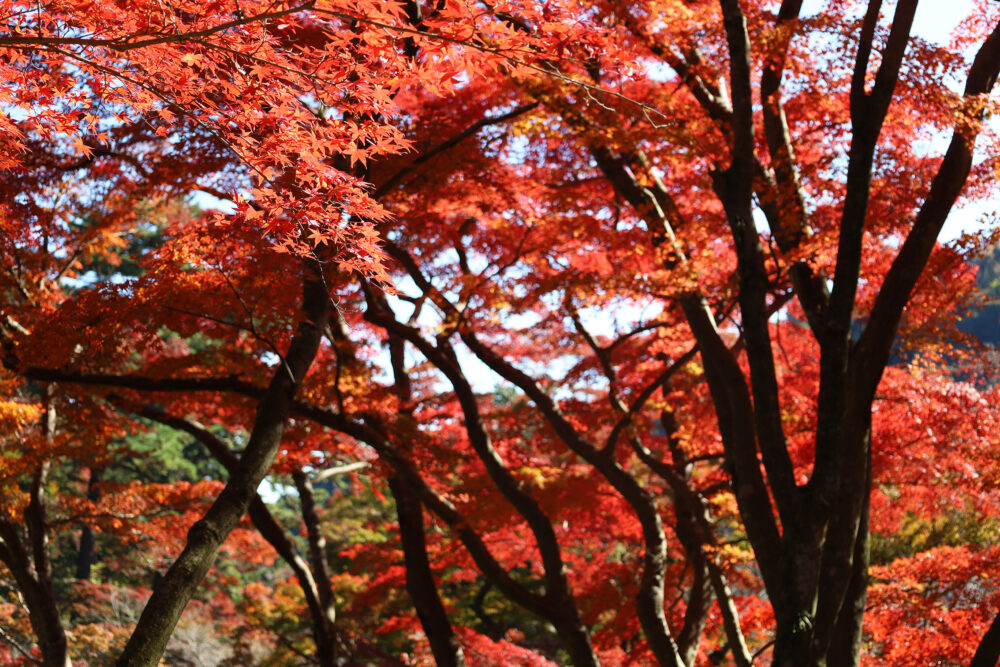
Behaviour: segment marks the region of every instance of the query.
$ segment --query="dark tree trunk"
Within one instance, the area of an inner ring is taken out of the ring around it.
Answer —
[[[89,525],[84,524],[81,528],[75,573],[75,578],[80,581],[90,581],[94,555],[95,539],[93,531]]]
[[[317,647],[316,659],[321,667],[333,667],[336,663],[337,648],[332,609],[328,612],[324,607],[316,581],[308,565],[299,555],[291,537],[270,511],[259,495],[255,495],[248,508],[248,514],[255,528],[289,566],[297,578],[311,616],[314,640]],[[169,415],[158,408],[145,404],[137,404],[114,397],[110,397],[115,404],[142,416],[190,434],[199,440],[216,460],[230,473],[237,467],[239,460],[224,441],[196,422]]]
[[[678,652],[685,666],[692,667],[698,653],[712,600],[712,586],[703,554],[699,551],[693,554],[689,553],[688,557],[694,571],[693,579],[685,611],[684,621],[676,640]]]
[[[184,608],[213,563],[221,545],[250,505],[258,486],[270,468],[281,442],[294,394],[317,353],[330,311],[330,299],[318,264],[309,261],[306,270],[303,299],[304,316],[282,362],[278,367],[258,406],[257,414],[248,444],[224,489],[202,519],[190,529],[186,546],[149,600],[117,664],[123,667],[153,666],[157,664]]]
[[[454,633],[444,606],[438,594],[426,549],[422,505],[416,494],[397,476],[389,477],[389,485],[396,507],[406,568],[407,589],[429,642],[437,665],[441,667],[464,667],[466,663],[462,649]]]
[[[982,639],[968,667],[996,667],[1000,662],[1000,613],[998,613],[987,632]]]
[[[454,633],[449,619],[436,587],[427,552],[426,538],[424,530],[423,506],[418,495],[397,474],[389,478],[389,487],[395,503],[406,570],[407,589],[438,665],[442,667],[465,667],[464,653]],[[412,420],[412,387],[405,365],[405,342],[397,336],[391,336],[389,346],[396,395],[400,402],[399,410],[401,419],[408,422]]]
[[[83,524],[80,534],[75,573],[76,579],[80,581],[90,581],[92,568],[95,557],[95,535],[89,524]],[[92,468],[89,472],[87,497],[91,502],[95,502],[99,496],[96,484],[100,480],[101,470]]]
[[[494,446],[479,409],[476,393],[463,373],[454,350],[445,340],[433,346],[415,329],[398,321],[383,295],[374,292],[365,284],[368,308],[364,319],[386,329],[390,337],[404,340],[414,346],[446,376],[452,385],[462,411],[470,443],[496,487],[513,508],[525,519],[534,536],[541,555],[546,589],[546,606],[552,613],[547,617],[564,643],[574,665],[581,667],[595,667],[599,664],[591,642],[589,630],[581,620],[568,580],[559,542],[552,521],[536,500],[506,466]],[[412,257],[393,255],[397,259],[412,266]],[[417,279],[423,278],[417,270]],[[662,616],[662,594],[660,608]]]
[[[27,539],[23,538],[21,528],[8,521],[0,521],[0,558],[11,573],[23,598],[42,658],[42,663],[48,667],[69,667],[68,642],[59,611],[51,579],[51,571],[48,557],[47,530],[44,507],[44,490],[48,469],[48,462],[40,465],[32,481],[30,501],[25,513],[25,522],[27,526]]]
[[[331,587],[329,567],[326,552],[326,541],[323,534],[312,485],[307,475],[300,470],[293,473],[293,478],[299,494],[303,519],[306,529],[310,560],[315,580],[325,641],[334,642],[336,637],[334,626],[336,616],[334,595]]]
[[[45,665],[60,667],[69,666],[68,642],[60,616],[52,580],[51,564],[48,547],[48,527],[46,513],[46,487],[50,465],[49,461],[43,461],[39,465],[32,480],[29,503],[25,511],[25,522],[27,526],[28,546],[35,576],[30,576],[31,566],[26,563],[28,591],[21,590],[34,599],[29,605],[32,626],[36,633]],[[55,435],[57,420],[52,385],[46,385],[43,394],[44,409],[42,427],[44,437],[47,443],[51,443]]]

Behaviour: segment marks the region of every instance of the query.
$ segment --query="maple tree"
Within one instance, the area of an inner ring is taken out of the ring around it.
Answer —
[[[359,663],[752,665],[995,664],[1000,650],[996,424],[1000,419],[992,358],[955,323],[980,304],[970,260],[996,240],[986,232],[943,246],[936,239],[955,206],[995,195],[998,136],[990,122],[1000,61],[1000,10],[979,0],[945,46],[911,35],[917,1],[832,3],[807,15],[801,1],[410,2],[3,3],[0,36],[0,231],[0,341],[3,358],[0,554],[6,657],[63,666],[74,661],[137,665],[184,659],[184,640],[235,664]],[[289,489],[287,508],[256,493],[265,476]],[[199,623],[226,642],[198,639]],[[99,541],[103,580],[91,571]]]

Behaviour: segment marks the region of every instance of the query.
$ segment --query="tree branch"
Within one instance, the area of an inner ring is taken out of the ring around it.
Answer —
[[[0,47],[9,47],[13,48],[45,46],[78,46],[106,48],[116,52],[125,52],[165,43],[182,43],[205,37],[237,27],[283,17],[310,9],[315,4],[315,0],[283,10],[243,17],[201,30],[164,35],[136,41],[128,41],[129,37],[109,40],[92,38],[51,37],[36,35],[0,35]]]
[[[319,267],[309,265],[303,288],[303,318],[285,356],[285,362],[275,372],[261,400],[248,444],[224,489],[202,519],[190,529],[186,546],[151,596],[117,664],[123,666],[156,665],[182,611],[212,564],[220,546],[247,509],[276,455],[292,405],[292,398],[317,353],[330,311],[329,295],[321,278]]]

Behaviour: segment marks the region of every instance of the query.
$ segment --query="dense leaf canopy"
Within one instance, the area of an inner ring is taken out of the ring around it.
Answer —
[[[991,226],[942,244],[944,222],[998,196],[1000,4],[976,0],[944,44],[912,34],[917,0],[0,1],[0,664],[993,665],[1000,655],[1000,388],[983,290],[996,288]]]

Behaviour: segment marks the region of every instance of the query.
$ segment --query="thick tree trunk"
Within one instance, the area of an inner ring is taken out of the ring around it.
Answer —
[[[157,665],[183,610],[214,561],[220,546],[246,511],[256,493],[256,489],[270,468],[280,444],[295,392],[316,355],[329,316],[330,299],[317,263],[311,262],[307,264],[303,300],[304,316],[282,362],[277,368],[259,406],[249,441],[227,484],[206,514],[189,531],[187,544],[149,600],[117,664],[124,667]]]
[[[81,528],[75,573],[75,578],[79,581],[90,581],[91,577],[95,542],[95,537],[93,531],[89,525],[84,524]]]
[[[437,590],[428,556],[423,517],[423,505],[416,491],[408,486],[398,473],[388,479],[396,510],[405,565],[407,589],[429,642],[437,664],[442,667],[465,667],[464,651],[455,636],[448,616]],[[405,341],[397,336],[391,336],[389,342],[390,360],[393,371],[395,392],[398,399],[400,418],[406,422],[412,422],[412,387],[405,363]],[[352,349],[351,360],[356,363]]]
[[[33,577],[29,573],[19,576],[15,573],[19,588],[29,612],[29,619],[37,640],[38,646],[42,656],[42,663],[48,667],[70,667],[68,643],[53,590],[50,583],[46,584]]]
[[[27,526],[28,540],[34,572],[33,585],[27,586],[34,601],[28,608],[35,607],[31,612],[32,625],[37,634],[44,664],[61,667],[70,665],[67,639],[60,615],[51,577],[52,573],[48,547],[48,527],[46,513],[46,487],[50,463],[47,459],[39,464],[31,484],[29,503],[25,511],[25,522]],[[43,435],[47,444],[51,444],[55,434],[57,422],[52,385],[46,385],[44,389]]]
[[[407,589],[429,642],[437,665],[441,667],[464,667],[466,663],[462,649],[454,633],[446,611],[437,591],[426,549],[422,505],[416,494],[397,476],[389,477],[389,485],[396,507],[406,568]]]
[[[663,410],[660,414],[660,423],[664,430],[673,463],[672,469],[660,461],[653,459],[648,451],[638,450],[641,458],[671,486],[676,519],[674,530],[693,570],[693,579],[687,603],[683,625],[677,637],[678,651],[684,664],[691,667],[697,656],[712,600],[713,587],[712,576],[709,569],[711,557],[704,550],[710,535],[700,525],[698,513],[701,512],[705,521],[704,507],[695,502],[694,494],[690,489],[690,478],[693,466],[689,464],[687,457],[678,440],[678,423],[672,410]],[[669,381],[660,386],[665,398],[669,392]],[[720,609],[724,602],[720,598]]]
[[[50,585],[43,584],[35,575],[28,552],[20,538],[16,527],[4,521],[0,526],[0,557],[13,576],[28,612],[29,620],[42,656],[42,663],[49,667],[69,667],[68,644],[53,591]]]
[[[0,557],[11,573],[23,598],[42,658],[42,663],[48,667],[69,667],[68,642],[61,619],[51,579],[51,573],[47,550],[47,530],[44,511],[44,489],[48,468],[47,462],[39,466],[32,483],[29,505],[25,512],[25,522],[28,527],[27,541],[23,540],[19,527],[7,521],[0,522]]]
[[[692,667],[698,653],[712,600],[712,587],[704,557],[700,551],[694,554],[688,553],[689,562],[691,562],[694,574],[685,612],[683,624],[676,640],[678,652],[685,666]]]
[[[321,667],[333,667],[336,663],[336,635],[332,624],[333,614],[327,613],[320,601],[320,596],[316,581],[308,565],[299,555],[291,537],[274,516],[259,495],[255,495],[248,508],[248,514],[255,528],[288,565],[297,578],[311,616],[314,640],[317,647],[316,659]],[[190,434],[200,441],[214,458],[230,473],[237,467],[239,460],[224,441],[196,422],[170,415],[155,407],[145,404],[137,404],[111,396],[115,404],[142,416]]]
[[[95,536],[91,527],[87,524],[83,524],[80,535],[75,572],[76,579],[80,581],[90,581],[93,562],[94,562]],[[89,501],[94,502],[98,499],[96,484],[100,478],[101,470],[91,468],[89,472],[87,496]]]
[[[1000,613],[998,613],[987,632],[982,639],[968,667],[996,667],[1000,662]]]
[[[828,653],[828,667],[854,667],[860,663],[863,618],[867,600],[868,578],[868,569],[870,561],[869,502],[871,475],[869,459],[869,476],[866,495],[856,541],[851,578],[833,633]]]

